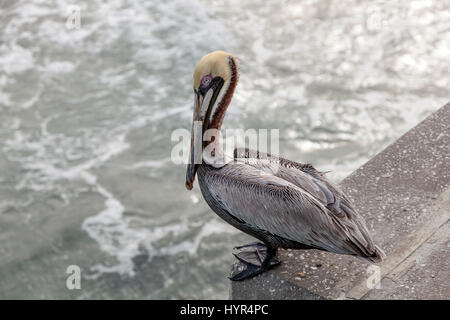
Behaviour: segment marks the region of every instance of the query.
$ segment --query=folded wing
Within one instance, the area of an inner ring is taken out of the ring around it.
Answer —
[[[362,217],[358,215],[343,192],[326,179],[322,174],[309,165],[301,164],[280,158],[273,158],[266,154],[257,152],[253,153],[244,149],[239,149],[234,152],[236,160],[213,172],[208,177],[208,188],[212,196],[228,213],[252,226],[278,236],[307,245],[338,253],[356,255],[375,262],[380,260],[383,254],[381,250],[375,246],[369,234]]]

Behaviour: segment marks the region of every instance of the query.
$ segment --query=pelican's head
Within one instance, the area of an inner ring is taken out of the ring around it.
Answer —
[[[222,51],[214,51],[204,56],[198,63],[194,72],[194,111],[192,129],[190,154],[186,177],[186,187],[189,191],[192,187],[198,165],[202,163],[203,141],[203,133],[208,129],[213,128],[219,130],[227,107],[229,104],[238,80],[238,60],[229,53]]]

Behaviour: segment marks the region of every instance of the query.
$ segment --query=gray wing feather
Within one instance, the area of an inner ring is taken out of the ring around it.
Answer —
[[[369,234],[362,217],[358,215],[343,192],[326,179],[322,174],[311,166],[301,164],[280,158],[274,158],[269,155],[257,152],[256,156],[251,157],[248,150],[235,150],[236,162],[230,163],[210,174],[208,178],[208,187],[211,194],[216,200],[221,202],[225,209],[235,217],[253,226],[279,236],[308,245],[318,247],[333,252],[345,254],[352,254],[365,257],[372,261],[378,261],[382,255],[381,250],[375,246]]]

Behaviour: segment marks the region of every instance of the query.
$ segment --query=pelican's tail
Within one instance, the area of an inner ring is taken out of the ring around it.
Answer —
[[[386,256],[386,255],[382,249],[375,245],[375,249],[374,253],[370,256],[368,256],[360,257],[367,261],[369,261],[373,263],[378,263],[382,261]]]

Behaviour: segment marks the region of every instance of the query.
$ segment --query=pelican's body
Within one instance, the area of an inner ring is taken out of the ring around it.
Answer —
[[[358,256],[372,262],[380,261],[384,254],[374,243],[365,225],[363,218],[359,216],[344,193],[310,165],[298,163],[281,158],[277,158],[261,152],[244,149],[235,150],[233,159],[226,161],[216,161],[224,158],[217,139],[205,142],[198,139],[193,126],[193,134],[191,144],[191,162],[188,166],[186,181],[188,189],[192,188],[194,177],[198,174],[198,182],[204,198],[213,211],[230,224],[242,231],[260,240],[264,244],[254,244],[240,247],[253,247],[255,251],[246,251],[235,256],[248,267],[230,279],[235,280],[242,280],[258,274],[279,263],[275,256],[277,248],[308,249],[318,249],[343,254]],[[238,80],[237,60],[231,55],[222,51],[207,54],[199,63],[194,74],[194,90],[196,94],[196,106],[194,112],[194,120],[201,124],[202,135],[207,129],[219,130],[227,107],[229,104]],[[215,150],[213,157],[198,158],[198,154],[208,148]],[[254,254],[256,260],[249,262],[249,252]]]

